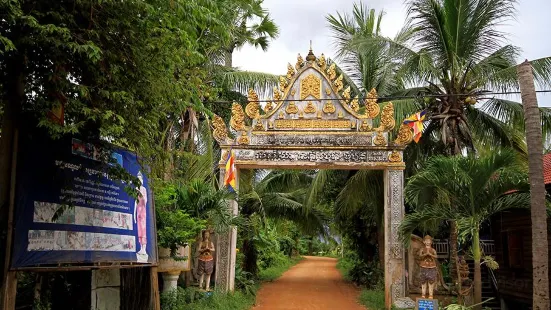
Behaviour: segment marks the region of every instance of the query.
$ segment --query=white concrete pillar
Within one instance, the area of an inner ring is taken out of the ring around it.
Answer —
[[[102,270],[92,270],[92,277],[91,300],[91,310],[120,310],[120,269],[104,269]]]
[[[236,247],[237,233],[237,229],[234,227],[227,232],[218,234],[216,249],[216,263],[215,267],[216,271],[215,276],[215,289],[224,292],[234,291],[235,281]],[[229,207],[233,215],[238,215],[238,204],[234,199],[229,202]],[[220,172],[220,183],[223,187],[225,172],[222,166]],[[236,192],[238,191],[239,185],[239,171],[237,168],[236,175]]]
[[[385,304],[387,309],[391,309],[394,302],[398,299],[406,296],[405,287],[405,254],[404,247],[399,237],[398,230],[405,213],[404,206],[403,190],[404,184],[403,170],[385,170],[384,175],[384,185],[385,207],[384,214],[385,236]]]
[[[169,292],[173,290],[177,289],[177,284],[180,274],[180,272],[164,272],[163,274],[162,272],[163,284],[163,292]]]

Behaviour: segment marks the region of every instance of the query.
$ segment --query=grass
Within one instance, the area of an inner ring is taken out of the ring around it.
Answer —
[[[235,292],[226,294],[215,293],[210,297],[201,300],[195,303],[185,305],[183,309],[196,310],[234,310],[249,309],[254,305],[255,301],[255,296],[251,294],[248,295],[236,290]]]
[[[384,310],[385,308],[385,295],[384,291],[376,290],[372,290],[362,289],[359,299],[360,304],[361,304],[365,306],[370,310]]]
[[[302,257],[296,257],[285,261],[280,264],[261,270],[260,270],[258,275],[261,282],[269,281],[273,281],[278,278],[286,271],[290,268],[295,265],[302,260]]]

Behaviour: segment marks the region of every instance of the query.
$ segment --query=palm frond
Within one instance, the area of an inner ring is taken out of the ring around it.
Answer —
[[[271,74],[259,72],[228,70],[226,69],[217,74],[216,80],[220,83],[220,87],[234,90],[246,94],[249,89],[253,89],[261,96],[266,97],[272,94],[274,87],[277,87],[279,82],[279,76]]]

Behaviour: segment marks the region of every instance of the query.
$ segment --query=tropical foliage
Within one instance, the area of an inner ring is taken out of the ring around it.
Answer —
[[[509,147],[526,156],[526,145],[524,137],[524,112],[521,104],[491,93],[518,90],[517,63],[520,49],[507,43],[507,34],[500,31],[499,25],[515,17],[515,0],[494,1],[412,0],[407,2],[408,16],[404,28],[393,38],[382,36],[380,26],[384,13],[378,14],[361,3],[353,5],[352,13],[337,13],[326,17],[338,52],[337,62],[362,94],[374,87],[384,96],[383,101],[393,100],[397,121],[423,110],[427,112],[423,135],[420,143],[408,146],[405,152],[406,176],[414,175],[432,155],[444,154],[448,155],[472,153],[497,147]],[[537,86],[548,87],[551,73],[551,57],[531,61]],[[457,261],[457,230],[454,222],[450,220],[451,262]],[[543,136],[548,137],[550,130],[549,108],[540,108],[542,119]],[[354,184],[351,178],[346,186],[352,189],[363,188],[373,192],[371,198],[382,192],[368,183]],[[358,177],[357,182],[365,182],[366,178]]]
[[[421,172],[410,178],[405,189],[406,200],[413,208],[413,212],[406,215],[400,227],[400,231],[405,241],[409,240],[412,233],[417,230],[424,231],[428,229],[427,224],[448,221],[455,221],[458,227],[460,238],[465,241],[470,240],[471,244],[472,257],[474,261],[474,275],[475,303],[480,303],[482,290],[480,265],[482,257],[479,234],[483,223],[489,220],[493,215],[511,208],[529,208],[530,198],[526,172],[522,168],[513,151],[506,149],[487,156],[481,157],[470,156],[466,157],[460,156],[451,157],[439,156],[432,158]]]

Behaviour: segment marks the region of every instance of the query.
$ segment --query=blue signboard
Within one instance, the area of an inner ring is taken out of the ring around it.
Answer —
[[[148,264],[155,263],[157,250],[152,199],[148,179],[135,154],[125,150],[114,148],[101,148],[74,138],[63,139],[54,141],[33,135],[21,135],[18,154],[15,211],[15,227],[12,268],[30,267],[57,264],[90,264],[106,262],[113,263],[137,263]],[[114,165],[119,165],[132,175],[141,180],[142,185],[134,188],[118,180],[110,174]],[[130,188],[135,194],[129,195],[125,188]]]
[[[438,300],[434,299],[417,299],[417,301],[416,310],[438,310]]]

